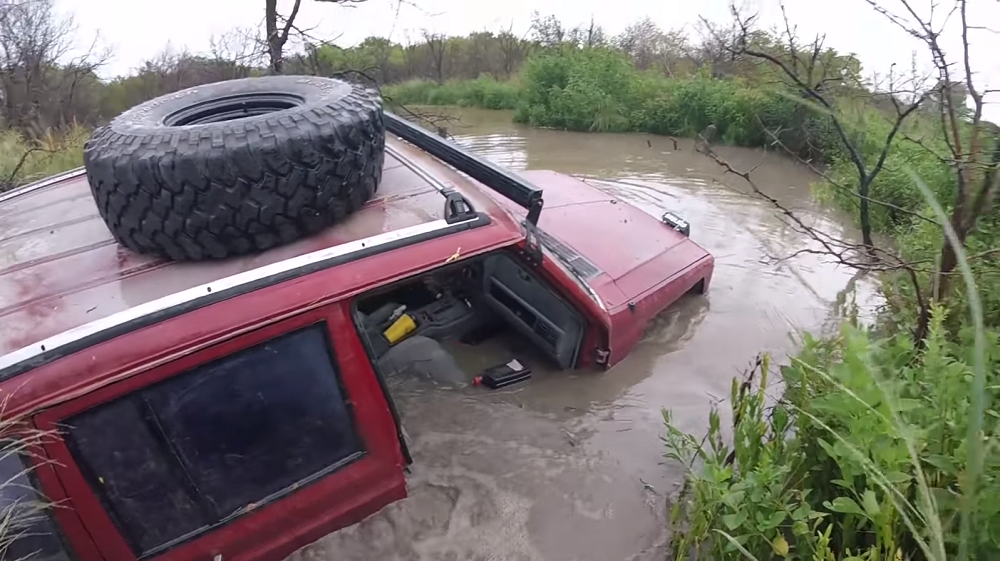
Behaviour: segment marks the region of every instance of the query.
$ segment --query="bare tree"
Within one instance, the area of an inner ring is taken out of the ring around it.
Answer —
[[[899,0],[902,12],[898,15],[873,0],[868,0],[870,5],[894,24],[923,43],[929,52],[938,75],[938,81],[933,91],[934,101],[949,153],[943,158],[953,167],[957,188],[949,222],[962,246],[975,228],[977,220],[989,211],[1000,189],[1000,176],[997,172],[1000,155],[1000,133],[995,125],[983,121],[984,97],[990,92],[975,83],[975,77],[970,58],[970,34],[976,31],[992,31],[981,27],[970,25],[968,18],[968,4],[966,0],[957,0],[954,9],[946,15],[946,19],[957,12],[960,17],[961,57],[957,68],[948,58],[940,43],[941,33],[933,11],[926,17],[919,15],[909,0]],[[953,273],[957,265],[957,256],[951,244],[943,242],[940,258],[940,266],[935,285],[935,298],[944,300],[949,297]],[[967,99],[972,99],[972,108],[966,107]]]
[[[521,63],[524,59],[526,54],[526,41],[522,38],[514,34],[512,25],[507,29],[497,34],[497,39],[499,50],[501,57],[501,66],[504,77],[509,77],[514,71],[517,65]]]
[[[552,48],[559,47],[567,39],[567,34],[560,21],[554,15],[542,16],[536,10],[532,15],[532,24],[531,29],[535,42],[540,46],[544,48]]]
[[[644,71],[652,66],[655,55],[656,45],[662,33],[658,25],[648,17],[644,17],[633,24],[629,25],[614,41],[617,48],[630,57],[637,68]]]
[[[411,79],[420,75],[420,69],[423,59],[424,50],[421,45],[413,41],[407,32],[405,41],[403,45],[403,55],[404,73],[407,79]]]
[[[784,48],[787,52],[786,57],[754,47],[753,24],[756,17],[744,17],[735,7],[732,11],[738,31],[734,41],[726,46],[733,56],[748,57],[773,65],[806,102],[825,114],[856,170],[858,181],[856,192],[859,202],[859,219],[864,245],[874,247],[870,214],[870,190],[872,183],[882,170],[894,141],[907,118],[913,114],[926,99],[926,93],[912,96],[908,103],[900,103],[896,94],[903,92],[913,94],[916,89],[896,90],[896,84],[890,84],[891,91],[887,92],[890,96],[895,113],[890,131],[879,143],[880,147],[873,161],[869,161],[863,151],[856,145],[835,106],[828,84],[842,82],[843,76],[834,65],[829,64],[829,58],[834,54],[824,46],[825,36],[819,34],[812,40],[802,44],[785,15]]]
[[[302,0],[295,0],[289,13],[285,15],[278,12],[278,0],[265,0],[265,35],[270,71],[275,74],[283,73],[284,62],[283,53],[292,31],[302,32],[296,25],[295,21],[301,8]],[[318,2],[324,2],[342,5],[353,5],[363,3],[367,0],[314,0]]]
[[[444,82],[446,59],[445,55],[449,45],[448,38],[442,34],[429,32],[428,30],[423,30],[422,35],[430,57],[431,70],[435,81],[440,84]]]
[[[95,71],[108,60],[109,52],[98,52],[96,38],[90,49],[75,57],[71,57],[76,27],[72,17],[58,17],[54,11],[52,0],[36,0],[30,1],[0,0],[0,95],[3,99],[3,117],[7,126],[35,136],[52,127],[66,124],[66,109],[72,107],[81,85],[88,78],[95,79]]]
[[[255,68],[259,67],[267,57],[267,52],[263,47],[265,43],[254,29],[237,27],[219,36],[210,38],[210,54],[213,65],[218,73],[214,80],[224,80],[249,77]]]
[[[696,31],[700,39],[696,47],[692,49],[691,54],[698,67],[708,67],[711,71],[713,76],[722,77],[730,73],[729,68],[736,57],[734,47],[737,43],[741,34],[739,27],[734,23],[723,25],[711,22],[704,18],[700,18],[697,24]]]
[[[614,44],[616,48],[629,56],[638,70],[645,70],[656,67],[662,70],[665,75],[673,76],[678,63],[682,60],[691,58],[688,53],[690,48],[685,34],[679,30],[665,32],[654,22],[649,17],[644,17],[626,28],[623,32],[614,39]]]
[[[470,77],[475,78],[484,72],[493,73],[494,69],[491,63],[491,47],[496,41],[495,35],[489,31],[482,31],[469,33],[469,43],[470,51],[469,55]]]
[[[582,48],[592,48],[607,45],[609,41],[602,27],[596,23],[592,17],[588,26],[575,26],[567,35],[567,40],[572,43]]]
[[[660,36],[656,54],[660,68],[665,75],[673,77],[683,67],[693,68],[694,59],[690,56],[690,48],[687,35],[681,30],[676,29],[664,32]]]

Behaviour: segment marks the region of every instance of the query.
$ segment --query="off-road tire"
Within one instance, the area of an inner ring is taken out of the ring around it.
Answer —
[[[372,92],[337,80],[300,76],[271,76],[221,82],[187,89],[146,102],[123,113],[106,126],[96,130],[84,149],[85,170],[100,213],[116,240],[135,252],[160,255],[179,260],[219,259],[266,250],[319,231],[345,218],[369,199],[380,184],[385,150],[385,132],[380,98]]]

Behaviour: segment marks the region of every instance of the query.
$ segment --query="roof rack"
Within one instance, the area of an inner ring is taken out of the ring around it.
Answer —
[[[392,156],[419,177],[423,179],[445,197],[445,220],[450,224],[466,220],[475,217],[476,211],[470,202],[458,192],[448,186],[415,163],[403,153],[389,145],[386,145],[386,152]]]
[[[528,211],[526,221],[536,227],[543,205],[543,191],[525,180],[483,159],[471,154],[455,144],[437,136],[414,124],[390,112],[383,112],[387,131],[412,144],[511,200]]]

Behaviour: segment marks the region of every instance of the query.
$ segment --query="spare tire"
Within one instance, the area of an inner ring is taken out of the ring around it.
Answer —
[[[221,82],[190,88],[157,98],[129,110],[95,132],[83,150],[86,172],[98,209],[116,240],[135,252],[163,255],[178,260],[216,259],[261,251],[316,232],[346,217],[372,196],[381,179],[385,147],[385,131],[379,95],[339,80],[302,76],[271,76]]]

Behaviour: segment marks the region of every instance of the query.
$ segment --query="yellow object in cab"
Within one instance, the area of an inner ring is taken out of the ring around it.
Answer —
[[[409,314],[404,314],[389,327],[383,333],[390,345],[393,345],[415,330],[417,326],[413,318]]]

